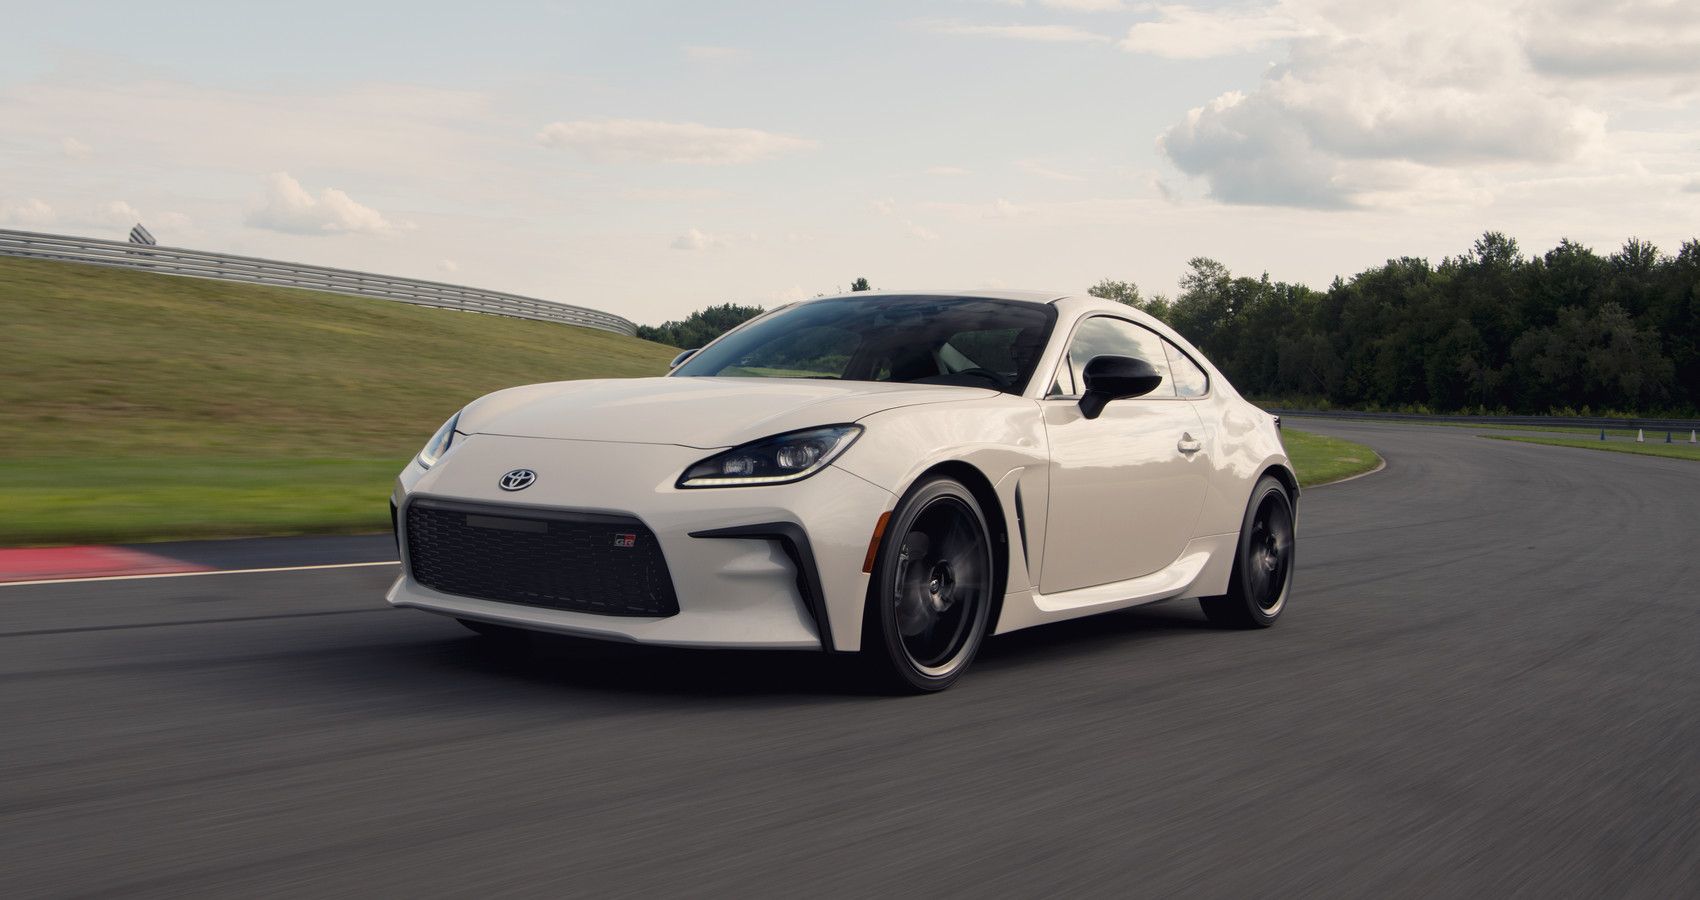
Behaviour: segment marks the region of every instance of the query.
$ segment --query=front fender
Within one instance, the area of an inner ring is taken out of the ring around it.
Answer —
[[[866,430],[856,444],[833,464],[892,493],[893,508],[899,498],[926,473],[946,464],[970,467],[984,482],[976,486],[996,497],[996,508],[985,511],[1000,521],[1007,535],[1005,591],[1025,591],[1033,585],[1042,555],[1049,482],[1049,452],[1037,402],[1008,396],[943,405],[885,411],[860,420]]]

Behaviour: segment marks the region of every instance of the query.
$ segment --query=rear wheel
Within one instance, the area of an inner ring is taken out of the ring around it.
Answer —
[[[972,493],[960,483],[947,477],[935,477],[912,488],[893,513],[881,545],[870,584],[868,606],[865,613],[861,656],[872,675],[886,686],[909,692],[935,692],[950,686],[971,663],[987,631],[996,582],[990,534],[984,514]]]
[[[1274,476],[1265,476],[1255,487],[1243,521],[1228,594],[1218,597],[1200,598],[1201,607],[1208,619],[1217,626],[1235,628],[1259,628],[1272,626],[1284,609],[1291,590],[1296,546],[1295,521],[1291,498],[1285,486]]]

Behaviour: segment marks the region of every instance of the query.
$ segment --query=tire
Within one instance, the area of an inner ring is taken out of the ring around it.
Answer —
[[[1225,628],[1265,628],[1273,625],[1285,609],[1292,589],[1296,543],[1295,521],[1292,500],[1286,487],[1275,477],[1266,475],[1255,485],[1243,519],[1228,594],[1199,599],[1203,612],[1212,624]]]
[[[869,678],[879,687],[905,693],[937,692],[950,686],[968,668],[984,639],[999,584],[989,526],[975,495],[958,481],[942,476],[925,479],[910,489],[894,510],[881,543],[870,582],[863,627],[861,660]]]
[[[477,620],[456,618],[458,623],[486,640],[506,644],[517,644],[525,642],[530,633],[522,629]]]

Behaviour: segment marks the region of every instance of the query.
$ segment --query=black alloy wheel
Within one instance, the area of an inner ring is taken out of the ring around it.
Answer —
[[[990,535],[984,514],[971,491],[953,479],[938,476],[917,484],[901,501],[889,521],[870,583],[868,607],[864,615],[863,656],[876,677],[892,687],[914,693],[944,690],[968,667],[985,636],[998,582]]]
[[[1273,476],[1265,476],[1255,487],[1243,521],[1228,594],[1217,597],[1201,598],[1201,607],[1211,622],[1223,627],[1258,628],[1271,626],[1284,610],[1291,592],[1296,548],[1295,516],[1291,498],[1285,486]]]

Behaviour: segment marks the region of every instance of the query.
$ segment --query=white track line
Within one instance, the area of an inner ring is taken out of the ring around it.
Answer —
[[[399,561],[369,562],[223,570],[212,570],[166,573],[80,577],[4,582],[0,582],[0,588],[20,586],[72,583],[158,579],[203,576],[292,572],[399,565]]]
[[[1379,473],[1385,469],[1387,465],[1386,459],[1377,452],[1378,464],[1371,470],[1320,484],[1312,485],[1302,489],[1307,490],[1342,484]]]

